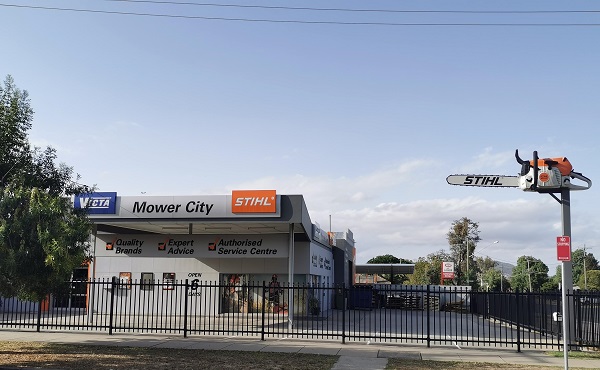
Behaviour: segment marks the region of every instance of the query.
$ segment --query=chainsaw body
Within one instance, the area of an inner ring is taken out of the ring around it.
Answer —
[[[591,187],[591,180],[579,173],[573,171],[573,168],[569,160],[565,157],[549,158],[539,159],[536,152],[533,153],[534,159],[527,161],[522,160],[516,150],[515,155],[517,161],[522,166],[521,171],[518,177],[518,187],[525,191],[534,191],[542,193],[548,193],[559,192],[562,188],[567,188],[571,190],[585,190]],[[570,179],[577,179],[585,182],[585,185],[572,184]]]

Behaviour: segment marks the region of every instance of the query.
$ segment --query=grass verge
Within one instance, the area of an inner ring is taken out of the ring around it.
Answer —
[[[531,365],[506,364],[471,362],[443,361],[419,360],[408,360],[397,358],[390,358],[386,370],[452,370],[456,369],[465,370],[519,370],[558,370],[563,369],[563,367]],[[574,367],[570,367],[571,370],[590,370],[588,369]]]
[[[568,354],[569,358],[588,359],[600,359],[600,352],[577,351],[576,351],[569,351]],[[564,351],[549,351],[551,352],[547,352],[550,356],[557,357],[561,357],[561,359],[564,355]]]
[[[206,350],[153,348],[121,347],[76,345],[30,342],[5,342],[0,342],[0,365],[19,367],[33,367],[51,369],[96,369],[161,370],[165,369],[174,370],[207,369],[240,369],[259,370],[270,369],[301,370],[305,369],[318,370],[330,370],[339,357],[337,356],[323,355],[233,351],[210,351]]]

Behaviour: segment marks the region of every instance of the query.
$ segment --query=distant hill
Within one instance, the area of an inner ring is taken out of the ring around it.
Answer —
[[[497,265],[497,268],[505,275],[503,276],[510,277],[512,274],[513,270],[515,267],[516,266],[509,263],[497,261],[495,261]]]

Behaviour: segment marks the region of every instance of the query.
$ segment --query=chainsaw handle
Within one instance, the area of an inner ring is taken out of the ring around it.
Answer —
[[[533,151],[533,183],[531,189],[537,192],[538,188],[538,177],[539,173],[538,160],[539,159],[537,151]]]
[[[582,185],[575,185],[571,183],[569,183],[564,185],[569,188],[571,190],[586,190],[592,187],[592,180],[588,178],[580,173],[572,171],[569,175],[571,178],[580,180],[586,183],[587,185],[588,186]]]

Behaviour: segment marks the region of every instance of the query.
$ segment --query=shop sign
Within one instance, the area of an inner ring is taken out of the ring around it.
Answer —
[[[75,209],[86,209],[89,214],[116,214],[116,206],[117,192],[95,192],[93,193],[76,195],[73,200]]]
[[[283,234],[275,235],[236,235],[224,236],[202,235],[174,235],[170,236],[158,235],[98,235],[98,239],[105,242],[105,249],[99,248],[95,252],[99,256],[148,257],[182,257],[205,258],[287,258],[289,252],[287,235]]]
[[[329,259],[325,258],[324,261],[324,266],[325,270],[331,270],[331,261]]]
[[[277,210],[277,196],[275,190],[233,190],[231,198],[231,212],[235,214],[258,213],[275,213]]]
[[[454,270],[454,262],[442,262],[442,279],[454,279],[455,275]]]

